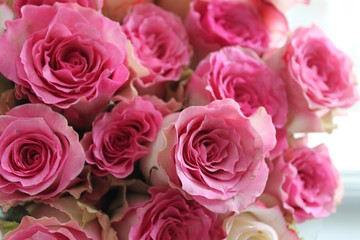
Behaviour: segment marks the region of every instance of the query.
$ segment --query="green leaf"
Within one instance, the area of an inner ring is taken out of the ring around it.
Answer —
[[[6,233],[17,228],[19,225],[20,224],[14,221],[7,221],[0,219],[0,226],[1,236],[4,237]]]

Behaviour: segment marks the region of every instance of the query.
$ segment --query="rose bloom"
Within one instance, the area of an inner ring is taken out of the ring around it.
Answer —
[[[310,148],[306,146],[298,146],[284,151],[283,155],[276,158],[269,163],[270,170],[269,177],[265,191],[261,198],[264,203],[269,204],[277,203],[289,214],[291,214],[297,222],[303,222],[308,219],[324,217],[328,216],[335,211],[336,204],[340,202],[343,194],[343,190],[339,175],[336,169],[333,165],[329,156],[328,150],[325,145],[320,145],[314,148]]]
[[[166,240],[175,239],[222,239],[225,235],[217,218],[217,214],[212,212],[205,208],[194,200],[187,200],[179,191],[170,188],[166,189],[152,188],[149,190],[152,196],[153,197],[137,209],[137,222],[132,225],[128,239],[162,239]]]
[[[39,6],[44,5],[52,5],[56,2],[63,3],[76,3],[80,5],[80,6],[92,8],[98,10],[102,9],[103,4],[103,0],[14,0],[14,2],[13,7],[18,17],[22,16],[21,12],[21,8],[25,5],[35,5]]]
[[[240,214],[235,214],[228,217],[224,220],[223,227],[227,234],[226,240],[250,239],[273,240],[299,240],[299,238],[294,230],[289,229],[288,225],[281,211],[278,207],[268,208],[260,202],[258,202],[250,206]]]
[[[75,221],[71,221],[66,223],[59,222],[56,218],[45,218],[35,219],[29,216],[22,217],[22,219],[20,224],[18,228],[9,232],[4,236],[3,240],[12,240],[35,239],[77,239],[92,240],[79,226]]]
[[[169,181],[170,186],[180,190],[214,212],[222,213],[230,211],[240,212],[255,201],[256,197],[260,195],[264,189],[268,173],[268,168],[264,160],[265,154],[274,147],[276,142],[275,135],[275,130],[270,117],[263,108],[259,108],[258,112],[248,118],[242,113],[238,104],[232,99],[214,101],[206,106],[192,106],[185,109],[179,114],[172,114],[164,117],[163,134],[160,134],[152,149],[153,150],[148,159],[142,159],[141,164],[142,171],[152,184],[164,184]]]
[[[189,65],[191,53],[191,49],[188,40],[188,36],[180,18],[172,13],[168,12],[157,6],[152,4],[141,4],[135,6],[129,14],[125,17],[123,25],[123,30],[131,41],[135,50],[135,54],[143,66],[149,69],[149,75],[140,79],[140,82],[144,85],[148,85],[169,80],[175,81],[179,79],[183,69]]]
[[[11,20],[14,19],[14,14],[12,10],[8,4],[4,2],[0,1],[0,36],[4,33],[6,28],[5,23],[7,20]]]
[[[162,121],[162,116],[160,112],[156,110],[151,102],[137,97],[132,100],[121,102],[116,105],[110,113],[103,113],[98,116],[93,123],[93,127],[91,132],[85,134],[81,142],[86,152],[86,162],[92,166],[92,170],[96,175],[103,176],[109,173],[118,178],[124,178],[131,174],[134,168],[134,162],[147,155],[150,151],[148,144],[154,142],[161,127]]]
[[[272,118],[273,123],[277,130],[277,152],[283,149],[287,148],[286,133],[282,135],[286,124],[288,109],[287,102],[286,91],[283,81],[268,67],[263,62],[253,51],[236,47],[227,47],[212,53],[199,63],[187,86],[186,97],[189,105],[205,105],[216,99],[232,98],[238,103],[243,114],[248,117],[255,113],[260,106],[264,107],[268,113]]]
[[[44,103],[62,111],[71,124],[79,128],[86,128],[96,115],[106,108],[112,95],[122,86],[127,79],[129,73],[125,63],[125,45],[126,37],[117,23],[111,21],[92,9],[80,7],[76,4],[62,4],[56,3],[52,6],[43,5],[39,6],[27,5],[22,8],[23,17],[9,23],[7,31],[0,39],[0,51],[4,55],[0,60],[0,72],[9,79],[15,82],[15,90],[18,98],[26,97],[33,103]],[[41,21],[38,21],[38,16],[42,16]]]
[[[356,86],[356,79],[352,72],[352,62],[344,53],[337,49],[334,45],[317,26],[312,26],[308,28],[298,28],[290,37],[286,46],[282,49],[271,51],[264,57],[266,62],[285,80],[289,98],[289,110],[288,121],[289,131],[294,132],[306,132],[330,130],[334,127],[331,122],[327,122],[332,116],[335,109],[340,108],[346,108],[352,106],[359,98]]]
[[[261,54],[270,47],[274,47],[286,40],[288,29],[287,21],[283,14],[276,9],[272,4],[265,0],[196,0],[191,3],[189,12],[187,16],[185,24],[189,34],[191,44],[193,45],[195,51],[195,57],[194,62],[195,64],[212,51],[218,50],[222,47],[227,46],[238,45],[242,47],[249,48],[260,54]]]
[[[9,205],[16,204],[20,201],[28,201],[34,199],[47,199],[55,196],[61,193],[77,175],[79,175],[84,166],[85,159],[85,155],[80,144],[77,133],[68,125],[66,119],[58,113],[54,112],[48,107],[38,104],[26,104],[14,108],[5,115],[0,115],[0,154],[1,158],[0,173],[0,201],[2,205]]]

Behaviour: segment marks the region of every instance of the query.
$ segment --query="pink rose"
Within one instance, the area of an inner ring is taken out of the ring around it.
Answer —
[[[4,33],[6,28],[5,23],[7,20],[11,20],[14,19],[14,14],[11,8],[7,3],[0,1],[0,36]]]
[[[283,154],[269,163],[270,170],[269,177],[265,191],[261,199],[267,204],[279,204],[287,213],[292,215],[298,223],[309,219],[322,217],[326,217],[335,211],[336,203],[340,202],[343,194],[339,174],[332,163],[327,149],[325,145],[320,145],[312,149],[306,146],[300,146],[286,150]]]
[[[282,138],[286,139],[286,134],[281,134],[286,124],[288,110],[285,86],[282,81],[271,69],[267,67],[255,53],[247,49],[242,49],[238,47],[227,47],[215,52],[209,54],[206,59],[200,62],[190,80],[187,86],[186,96],[189,105],[204,105],[218,99],[232,98],[238,103],[243,114],[248,117],[255,113],[260,106],[264,107],[268,113],[272,118],[273,123],[277,130],[277,135],[278,141],[277,152],[288,147],[286,141],[281,141]]]
[[[216,100],[206,106],[192,106],[185,109],[179,114],[172,114],[165,117],[163,123],[163,134],[160,134],[152,149],[149,159],[142,160],[141,165],[142,171],[152,184],[163,184],[169,181],[170,186],[178,189],[212,211],[222,213],[230,211],[240,212],[253,202],[263,191],[267,180],[268,168],[264,160],[265,154],[274,147],[276,142],[275,135],[275,130],[270,117],[263,108],[259,108],[258,112],[248,118],[242,113],[238,104],[231,99]]]
[[[144,85],[148,85],[169,80],[175,81],[179,79],[183,69],[189,65],[191,53],[191,49],[188,41],[188,37],[185,29],[179,17],[152,4],[141,4],[135,6],[129,14],[124,18],[123,29],[126,34],[133,44],[135,50],[135,54],[142,65],[149,69],[149,75],[140,79],[140,82]]]
[[[149,190],[152,196],[152,198],[143,205],[137,209],[137,222],[130,228],[129,239],[162,239],[166,240],[171,239],[223,239],[225,236],[220,224],[217,222],[217,214],[208,210],[193,200],[188,200],[178,191],[174,189],[165,189],[153,188]]]
[[[131,174],[134,168],[134,163],[141,158],[147,155],[150,151],[149,146],[156,138],[161,126],[162,120],[162,116],[160,112],[156,110],[151,102],[143,100],[138,96],[132,100],[118,103],[110,113],[103,113],[98,116],[93,123],[92,132],[86,133],[81,142],[86,152],[86,162],[92,166],[92,170],[96,175],[103,176],[107,174],[111,174],[118,178],[124,178]]]
[[[0,154],[1,158],[0,173],[0,197],[2,205],[9,205],[16,204],[21,201],[28,201],[34,199],[47,199],[55,196],[64,191],[71,181],[79,175],[84,166],[85,159],[85,155],[79,142],[78,135],[72,128],[68,126],[66,119],[61,115],[53,111],[48,107],[38,104],[26,104],[14,108],[5,115],[0,115]]]
[[[125,45],[126,37],[117,23],[111,21],[92,9],[80,7],[76,4],[62,4],[56,3],[52,6],[39,6],[27,5],[22,8],[23,17],[8,23],[8,29],[0,40],[0,51],[4,56],[0,61],[0,72],[15,83],[15,90],[18,98],[26,97],[33,103],[41,102],[62,110],[71,124],[76,124],[80,128],[86,128],[96,115],[105,109],[111,97],[126,81],[129,73],[125,64]],[[37,16],[42,16],[40,22]]]
[[[12,240],[35,239],[73,239],[92,240],[79,226],[75,221],[71,221],[66,223],[61,223],[55,217],[49,218],[45,218],[35,219],[29,216],[22,217],[22,219],[20,224],[18,228],[9,232],[4,236],[3,240]]]
[[[289,110],[288,121],[289,131],[294,132],[306,132],[330,130],[333,128],[332,122],[325,122],[329,119],[331,120],[334,110],[338,108],[346,108],[351,106],[358,100],[359,96],[356,87],[356,79],[352,72],[352,64],[350,59],[342,52],[335,47],[319,28],[313,26],[308,28],[298,28],[290,37],[287,44],[283,49],[271,51],[264,57],[266,62],[285,80],[289,98]]]
[[[18,17],[22,16],[21,12],[21,8],[25,5],[34,5],[38,6],[45,5],[52,5],[57,2],[62,3],[76,3],[80,5],[80,6],[92,8],[98,10],[102,9],[103,4],[103,0],[14,0],[14,2],[13,6],[16,13]]]
[[[195,64],[208,54],[207,53],[218,50],[225,46],[238,45],[242,47],[249,48],[260,54],[261,54],[270,47],[277,46],[280,42],[285,41],[288,28],[286,18],[270,3],[265,0],[227,0],[223,1],[217,0],[194,0],[190,6],[190,10],[185,24],[189,34],[191,44],[194,46],[195,54],[194,64]]]
[[[290,229],[281,211],[278,207],[267,208],[260,201],[255,204],[250,206],[241,213],[232,215],[228,217],[224,220],[223,227],[227,234],[226,240],[251,239],[276,240],[274,239],[285,240],[299,240],[299,238],[294,230]]]

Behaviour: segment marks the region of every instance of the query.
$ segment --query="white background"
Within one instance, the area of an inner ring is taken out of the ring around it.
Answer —
[[[304,236],[306,240],[333,240],[337,239],[356,240],[360,240],[360,104],[358,103],[347,111],[347,116],[338,117],[335,121],[339,127],[331,134],[313,134],[310,138],[310,145],[314,146],[324,142],[327,145],[334,163],[340,171],[345,190],[345,197],[342,203],[338,208],[336,213],[325,219],[310,221],[300,226],[300,235]],[[353,61],[354,65],[354,71],[360,81],[360,26],[360,1],[356,0],[311,0],[310,5],[298,5],[288,11],[287,16],[291,30],[299,26],[310,26],[314,24],[320,27],[339,49],[343,51],[349,55]]]

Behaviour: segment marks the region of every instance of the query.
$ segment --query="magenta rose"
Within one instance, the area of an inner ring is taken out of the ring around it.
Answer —
[[[140,4],[135,6],[129,14],[124,18],[123,29],[135,48],[135,54],[142,65],[149,69],[149,75],[140,79],[142,85],[148,85],[169,80],[177,81],[180,77],[183,69],[189,65],[191,53],[191,49],[188,40],[188,36],[180,18],[174,14],[166,11],[159,7],[153,4]]]
[[[276,46],[281,42],[286,40],[286,36],[288,29],[286,18],[272,4],[265,0],[227,0],[223,1],[217,0],[196,0],[191,3],[190,8],[185,24],[189,34],[191,44],[194,46],[195,54],[194,64],[195,64],[208,54],[207,53],[218,50],[222,47],[227,46],[238,45],[242,47],[249,48],[260,54],[261,54],[270,47]]]
[[[35,239],[71,239],[92,240],[96,240],[89,237],[79,226],[76,221],[72,221],[65,223],[61,223],[55,217],[49,218],[45,218],[35,219],[29,216],[22,217],[22,219],[20,224],[18,228],[9,232],[4,236],[3,240],[12,240]]]
[[[341,201],[343,190],[339,175],[332,163],[327,149],[325,145],[320,145],[314,148],[310,148],[306,146],[300,146],[286,150],[283,154],[269,163],[270,170],[269,177],[265,191],[261,198],[267,204],[271,204],[275,203],[281,206],[288,214],[292,215],[297,222],[302,222],[309,219],[315,218],[326,217],[335,211],[336,204]]]
[[[0,36],[4,33],[6,28],[5,23],[8,20],[12,20],[14,18],[14,14],[11,8],[7,3],[0,1]]]
[[[53,111],[48,107],[38,104],[26,104],[14,108],[5,115],[0,115],[0,154],[1,158],[0,171],[0,203],[5,206],[15,204],[21,201],[28,201],[34,199],[47,199],[55,196],[64,191],[71,181],[79,175],[84,166],[85,160],[85,155],[80,144],[77,133],[72,128],[68,126],[66,119],[61,115]]]
[[[39,6],[44,5],[52,5],[57,2],[62,3],[76,3],[80,5],[80,6],[92,8],[100,11],[103,5],[103,0],[14,0],[13,7],[18,17],[22,16],[21,12],[21,8],[25,5],[35,5]]]
[[[218,100],[228,98],[232,98],[238,103],[243,114],[248,117],[255,113],[260,106],[264,107],[268,113],[272,118],[273,123],[277,130],[277,152],[283,149],[287,148],[286,138],[286,134],[281,134],[284,130],[287,118],[288,108],[287,104],[286,91],[283,81],[269,68],[265,65],[259,57],[252,51],[238,47],[227,47],[215,52],[209,54],[207,58],[200,62],[190,80],[187,86],[186,97],[189,105],[204,105],[209,103],[214,100]]]
[[[185,109],[179,114],[172,114],[164,117],[163,134],[160,134],[152,149],[153,150],[149,158],[142,160],[141,165],[144,175],[148,177],[149,181],[154,184],[165,184],[167,180],[171,186],[178,189],[212,211],[220,213],[231,211],[239,212],[255,201],[256,197],[260,195],[264,189],[268,173],[268,168],[264,160],[265,154],[274,147],[276,142],[275,135],[275,130],[270,117],[263,108],[259,108],[258,112],[248,118],[241,111],[238,103],[231,99],[215,100],[207,106],[192,106]]]
[[[156,110],[151,102],[137,97],[132,100],[118,103],[110,113],[103,113],[98,116],[93,123],[93,127],[91,132],[85,134],[81,142],[86,152],[86,162],[92,166],[92,171],[97,175],[102,176],[110,174],[118,178],[124,178],[131,174],[134,168],[134,163],[141,158],[147,155],[150,151],[149,144],[154,142],[161,127],[162,121],[162,116],[160,112]]]
[[[286,46],[282,49],[271,51],[265,57],[265,61],[285,80],[289,98],[289,110],[288,121],[289,131],[294,132],[306,132],[330,130],[334,127],[331,122],[327,122],[332,116],[335,110],[339,108],[346,108],[351,106],[358,100],[359,96],[356,86],[356,80],[352,70],[352,62],[344,53],[337,49],[334,45],[317,26],[312,26],[308,28],[298,28],[290,37]]]
[[[128,239],[162,239],[166,240],[175,239],[200,239],[222,239],[226,236],[223,231],[219,223],[217,214],[210,211],[202,206],[194,200],[188,200],[178,191],[174,189],[169,189],[152,188],[149,190],[152,196],[153,197],[137,209],[137,220],[131,228]]]
[[[23,17],[9,23],[7,31],[0,39],[0,50],[4,57],[0,59],[0,72],[15,83],[15,90],[18,98],[26,97],[33,103],[41,102],[63,111],[70,123],[80,128],[86,128],[96,115],[105,109],[111,97],[126,81],[129,73],[125,63],[126,58],[125,45],[126,37],[118,24],[106,18],[95,10],[81,7],[76,4],[62,4],[56,3],[52,6],[43,5],[39,6],[27,5],[22,8]],[[38,16],[42,16],[39,22]]]

